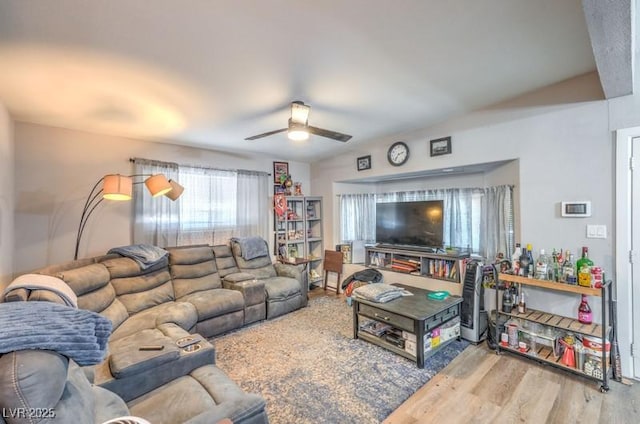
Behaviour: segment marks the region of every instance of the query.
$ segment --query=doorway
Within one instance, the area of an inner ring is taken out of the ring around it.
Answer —
[[[616,224],[616,273],[615,277],[616,287],[615,297],[618,301],[617,326],[621,358],[622,372],[624,376],[640,379],[640,358],[638,358],[638,343],[640,343],[640,126],[616,131],[616,174],[615,178]]]

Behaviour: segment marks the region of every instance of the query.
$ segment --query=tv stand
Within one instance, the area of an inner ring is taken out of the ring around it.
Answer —
[[[423,248],[412,246],[403,247],[399,246],[390,246],[379,245],[371,247],[367,247],[365,255],[365,265],[369,267],[419,276],[443,280],[450,282],[461,283],[461,275],[464,271],[464,262],[469,256],[469,254],[457,254],[437,253],[430,251],[423,250]]]

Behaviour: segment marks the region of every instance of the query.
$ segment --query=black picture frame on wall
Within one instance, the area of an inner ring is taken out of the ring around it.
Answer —
[[[371,155],[367,155],[367,156],[358,157],[357,160],[357,170],[360,171],[364,170],[371,169]]]
[[[430,140],[430,155],[431,157],[444,155],[452,153],[452,149],[451,136]]]

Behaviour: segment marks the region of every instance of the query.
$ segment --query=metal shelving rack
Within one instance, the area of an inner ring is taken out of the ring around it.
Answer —
[[[587,378],[601,382],[600,390],[604,393],[609,390],[608,382],[610,370],[607,361],[606,342],[611,333],[611,324],[607,322],[607,317],[611,307],[612,281],[604,282],[602,288],[591,288],[560,283],[500,273],[497,278],[504,282],[508,282],[561,292],[592,296],[601,298],[602,323],[582,324],[577,319],[549,313],[528,308],[526,312],[522,314],[516,312],[508,313],[500,310],[500,289],[496,289],[496,321],[495,330],[496,352],[505,351],[529,358]],[[567,366],[561,362],[561,357],[554,355],[553,348],[541,347],[532,353],[528,347],[525,353],[515,348],[500,345],[498,330],[499,316],[502,316],[524,320],[563,331],[589,336],[600,337],[602,341],[602,378],[588,374],[581,370]]]

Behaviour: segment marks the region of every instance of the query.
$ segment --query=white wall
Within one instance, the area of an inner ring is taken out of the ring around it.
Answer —
[[[128,158],[136,157],[228,169],[249,169],[273,173],[273,163],[278,157],[269,158],[264,156],[221,152],[186,147],[165,143],[157,143],[24,123],[15,123],[15,149],[16,177],[15,181],[16,211],[15,216],[16,234],[14,267],[17,274],[50,264],[72,260],[78,223],[84,202],[92,187],[106,173],[132,174],[132,165]],[[131,243],[131,202],[111,202],[105,201],[96,210],[84,231],[79,257],[103,254],[112,247]],[[302,182],[304,191],[309,191],[309,164],[290,162],[289,169],[294,180]]]
[[[2,103],[0,103],[0,293],[13,277],[14,235],[14,145],[12,126],[12,122],[6,109]]]
[[[484,176],[486,185],[516,184],[516,241],[533,245],[534,250],[560,248],[577,252],[581,246],[589,246],[591,258],[610,272],[614,267],[612,237],[605,239],[586,239],[586,224],[605,224],[610,235],[613,230],[613,209],[612,198],[613,176],[613,145],[609,127],[607,102],[602,100],[602,94],[596,74],[589,74],[530,94],[495,107],[472,113],[417,132],[379,140],[373,144],[355,150],[350,154],[313,164],[311,170],[311,182],[316,195],[324,195],[326,212],[338,207],[333,186],[316,184],[330,179],[343,182],[358,178],[388,175],[393,172],[412,173],[427,170],[505,160],[517,160]],[[552,312],[573,316],[581,300],[575,296],[551,295],[531,290],[528,303],[533,307],[544,308]],[[562,200],[592,200],[593,215],[589,218],[575,219],[561,218],[559,205]],[[387,148],[397,140],[405,140],[411,149],[410,160],[400,168],[390,166],[386,159]],[[433,158],[429,157],[429,139],[452,135],[452,154]],[[358,172],[355,167],[356,157],[372,154],[372,170]],[[325,230],[328,245],[333,245],[332,234]]]

